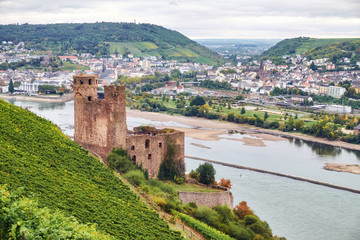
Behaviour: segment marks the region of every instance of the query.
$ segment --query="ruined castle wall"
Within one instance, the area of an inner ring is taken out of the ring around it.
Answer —
[[[104,104],[104,114],[108,115],[108,120],[107,129],[108,127],[107,143],[111,150],[113,148],[117,148],[121,147],[125,149],[126,141],[127,130],[126,117],[126,103],[125,86],[116,86],[110,85],[112,86],[105,86],[104,91],[105,89],[105,96],[103,106]]]
[[[186,192],[180,191],[178,192],[179,198],[183,203],[195,202],[197,206],[205,205],[210,207],[212,208],[218,205],[222,205],[227,204],[232,210],[233,206],[233,197],[230,191],[218,192],[213,193],[195,192]]]
[[[143,168],[148,170],[149,176],[151,178],[157,178],[159,170],[159,166],[164,159],[166,155],[168,147],[168,144],[173,144],[175,148],[175,153],[173,157],[174,161],[181,165],[185,168],[184,165],[184,132],[174,132],[166,134],[166,133],[153,135],[149,134],[131,134],[126,137],[126,149],[131,159],[133,159],[138,165],[142,165]]]
[[[105,86],[105,99],[97,99],[97,78],[93,75],[80,74],[74,76],[74,89],[75,95],[74,99],[75,123],[75,127],[74,140],[83,147],[101,156],[105,160],[106,156],[110,153],[113,148],[125,147],[126,142],[125,140],[127,131],[125,105],[125,88],[122,86]]]
[[[74,96],[75,126],[74,140],[83,147],[96,154],[106,161],[106,156],[110,153],[112,149],[121,147],[127,150],[131,158],[138,164],[143,166],[143,168],[148,169],[149,177],[154,178],[158,177],[159,167],[167,152],[168,146],[174,146],[175,150],[173,157],[175,164],[185,171],[184,156],[184,133],[171,130],[163,130],[159,131],[155,129],[146,132],[142,131],[134,132],[128,134],[126,122],[126,111],[125,106],[126,102],[125,87],[112,85],[104,87],[104,99],[97,99],[97,94],[98,80],[96,75],[79,74],[74,76],[73,84],[75,97]]]

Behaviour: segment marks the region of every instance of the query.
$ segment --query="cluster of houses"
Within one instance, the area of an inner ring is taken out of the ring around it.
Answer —
[[[18,83],[18,85],[15,84],[15,92],[19,94],[27,94],[25,95],[34,94],[39,94],[39,85],[50,85],[58,87],[64,87],[70,90],[72,85],[72,79],[73,73],[67,72],[41,72],[25,70],[19,71],[9,69],[5,71],[0,69],[0,92],[7,93],[8,91],[10,80],[14,83]]]
[[[298,56],[296,57],[290,57],[295,64],[289,67],[286,65],[275,65],[269,60],[259,63],[255,62],[250,66],[242,66],[240,63],[237,67],[231,66],[225,66],[221,67],[216,70],[209,70],[207,74],[197,74],[197,81],[209,80],[221,82],[227,82],[231,84],[233,88],[241,90],[245,89],[250,91],[251,93],[261,95],[269,95],[272,90],[276,87],[283,89],[287,89],[296,88],[310,94],[321,94],[339,98],[346,92],[345,88],[336,86],[342,82],[347,81],[352,82],[352,86],[356,91],[357,93],[360,92],[360,70],[344,71],[330,71],[322,73],[309,69],[309,62]],[[233,69],[235,73],[224,74],[224,71],[229,69]]]
[[[120,75],[131,77],[140,77],[148,75],[153,75],[157,72],[170,74],[172,70],[177,69],[182,73],[191,71],[196,72],[196,81],[191,85],[197,85],[200,81],[209,80],[219,82],[229,82],[234,89],[243,90],[249,90],[252,95],[268,95],[277,87],[281,89],[287,89],[296,88],[305,92],[316,94],[321,94],[339,98],[346,92],[345,88],[336,85],[346,80],[352,82],[352,87],[355,88],[356,92],[360,92],[360,71],[330,71],[322,73],[314,71],[309,68],[311,61],[307,61],[306,58],[300,55],[292,56],[286,56],[286,61],[293,65],[276,65],[269,60],[263,61],[254,61],[247,65],[238,64],[237,66],[232,66],[229,62],[217,68],[208,65],[196,63],[181,63],[175,60],[162,60],[155,56],[139,58],[129,54],[125,57],[121,55],[112,54],[110,58],[97,58],[88,53],[84,53],[76,55],[58,56],[61,61],[74,63],[88,67],[89,70],[85,70],[86,74],[99,74],[99,86],[107,85],[116,80]],[[72,77],[77,71],[51,72],[40,72],[25,70],[10,70],[0,71],[0,91],[7,92],[7,87],[11,78],[15,82],[21,83],[17,90],[21,92],[25,92],[36,93],[39,85],[44,84],[71,87]],[[19,51],[14,54],[8,54],[9,50],[0,52],[0,64],[4,62],[29,60],[46,56],[35,55],[22,52],[22,45],[16,48],[14,46],[11,51]],[[183,92],[187,83],[173,86],[174,83],[169,83],[164,88],[153,90],[154,93],[171,94],[175,94]],[[319,66],[323,64],[331,70],[333,64],[326,59],[318,59],[312,61]],[[343,59],[344,63],[349,59]]]

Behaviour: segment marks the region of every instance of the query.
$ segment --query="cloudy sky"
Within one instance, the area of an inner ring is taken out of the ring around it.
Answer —
[[[360,0],[250,0],[100,0],[0,0],[0,24],[25,23],[42,23],[93,22],[100,21],[125,22],[150,23],[160,25],[180,32],[193,39],[206,38],[285,38],[301,36],[320,37],[360,37]]]

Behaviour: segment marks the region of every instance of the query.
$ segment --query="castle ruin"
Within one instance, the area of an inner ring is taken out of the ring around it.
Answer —
[[[132,161],[148,170],[149,178],[157,178],[160,165],[164,160],[168,152],[169,146],[172,145],[175,150],[172,156],[174,164],[185,171],[184,156],[184,133],[173,129],[157,129],[150,127],[137,127],[132,131],[127,131],[126,118],[126,105],[125,86],[116,85],[104,86],[104,99],[99,99],[97,94],[98,86],[98,80],[97,75],[78,74],[73,76],[75,128],[74,139],[78,144],[92,152],[97,154],[105,161],[106,157],[112,149],[121,147],[127,151]]]

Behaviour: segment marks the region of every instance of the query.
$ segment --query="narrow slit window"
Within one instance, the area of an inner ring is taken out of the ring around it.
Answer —
[[[151,160],[151,154],[148,154],[148,159]]]
[[[149,148],[150,144],[150,141],[147,139],[145,142],[145,148]]]
[[[88,101],[91,101],[91,96],[89,96],[88,99]]]
[[[137,156],[133,155],[132,160],[135,164],[136,162],[136,157]]]
[[[159,145],[160,149],[162,147],[162,143],[160,141]]]
[[[89,85],[91,85],[91,79],[89,79]]]

